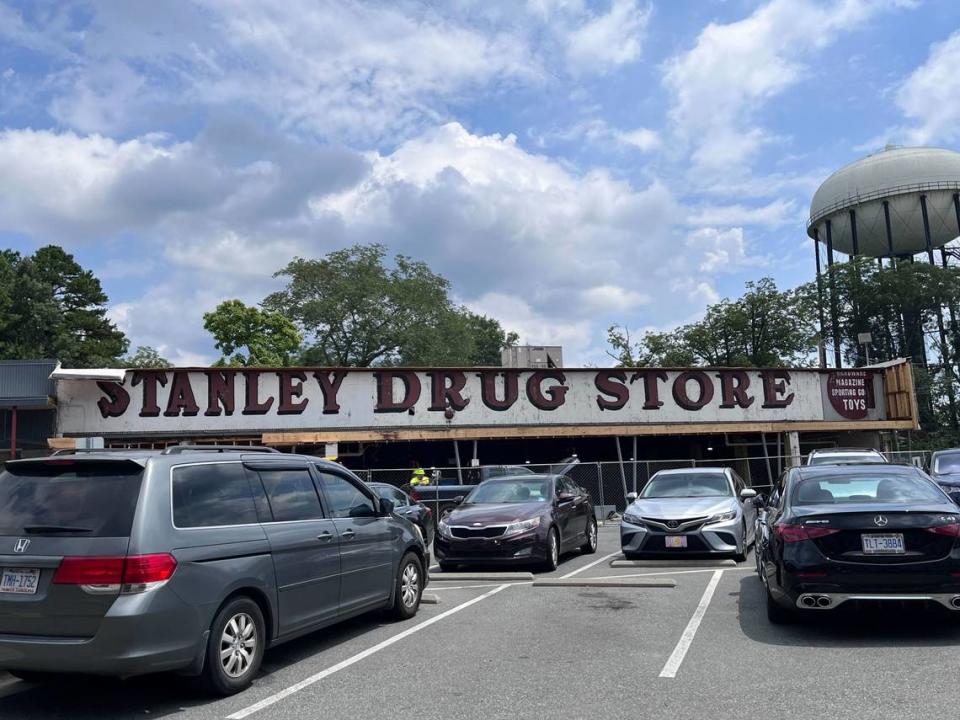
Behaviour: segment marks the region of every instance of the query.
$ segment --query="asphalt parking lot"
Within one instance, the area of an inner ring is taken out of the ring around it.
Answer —
[[[676,587],[534,587],[529,581],[517,583],[473,581],[434,582],[429,590],[440,602],[423,606],[412,622],[390,623],[373,614],[269,651],[262,674],[250,691],[216,702],[197,693],[182,679],[166,676],[138,678],[125,681],[88,679],[50,689],[0,675],[0,718],[232,718],[426,718],[653,717],[766,718],[827,717],[831,718],[954,717],[960,693],[956,681],[956,649],[960,642],[960,623],[939,612],[899,607],[880,612],[845,613],[787,627],[773,627],[766,620],[762,587],[754,574],[752,560],[735,567],[690,567],[697,561],[677,561],[661,568],[611,568],[619,549],[616,527],[601,528],[599,553],[592,556],[569,555],[556,572],[537,578],[643,578],[675,581]]]

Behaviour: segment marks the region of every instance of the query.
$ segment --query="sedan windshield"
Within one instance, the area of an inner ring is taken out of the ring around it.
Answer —
[[[732,490],[726,476],[722,474],[712,473],[681,473],[656,476],[653,477],[641,493],[641,498],[693,497],[732,497]]]
[[[465,499],[465,503],[474,504],[519,503],[546,502],[551,499],[551,482],[542,478],[535,479],[519,478],[508,479],[485,482],[479,486]]]
[[[805,505],[870,503],[941,503],[947,500],[936,486],[921,477],[910,475],[879,477],[865,474],[803,479],[796,487],[793,497],[796,504]]]
[[[942,454],[937,456],[934,465],[934,472],[939,473],[960,473],[960,453],[951,453],[947,454]]]
[[[838,464],[851,463],[886,463],[885,458],[877,453],[830,453],[814,455],[809,459],[808,465]]]

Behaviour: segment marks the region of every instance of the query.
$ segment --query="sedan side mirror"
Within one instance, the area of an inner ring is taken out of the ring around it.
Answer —
[[[638,496],[636,492],[630,492],[626,494],[626,499],[628,503],[632,503],[636,500]]]
[[[556,495],[556,499],[559,505],[560,504],[571,502],[576,498],[573,494],[566,492],[561,492]]]
[[[393,501],[389,499],[385,498],[379,498],[379,514],[383,516],[391,515],[394,511],[395,506]]]
[[[750,488],[744,488],[740,493],[740,498],[744,500],[757,497],[757,493],[754,489]]]
[[[459,505],[463,503],[464,499],[465,499],[464,496],[460,495],[461,496],[455,496],[452,501],[455,505]]]

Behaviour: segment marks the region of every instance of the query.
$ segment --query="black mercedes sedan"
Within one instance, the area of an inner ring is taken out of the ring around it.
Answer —
[[[589,494],[566,475],[529,474],[488,480],[479,485],[453,510],[439,521],[434,546],[435,554],[442,570],[450,570],[460,565],[513,564],[537,564],[550,571],[557,568],[562,553],[579,548],[583,553],[594,553],[597,548],[597,523]]]
[[[790,622],[801,613],[831,610],[851,601],[928,601],[960,613],[960,509],[926,474],[914,466],[877,465],[809,466],[790,469],[781,477],[759,517],[756,549],[758,574],[766,589],[768,619],[774,623]]]

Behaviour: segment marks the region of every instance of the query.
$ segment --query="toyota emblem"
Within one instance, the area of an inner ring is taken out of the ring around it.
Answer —
[[[873,521],[877,527],[884,527],[888,524],[888,520],[885,516],[881,515],[876,515]]]
[[[675,529],[679,526],[679,522],[676,520],[667,520],[666,524],[668,528]]]
[[[14,546],[14,553],[21,553],[25,552],[30,544],[31,540],[27,538],[19,538],[16,542]]]

